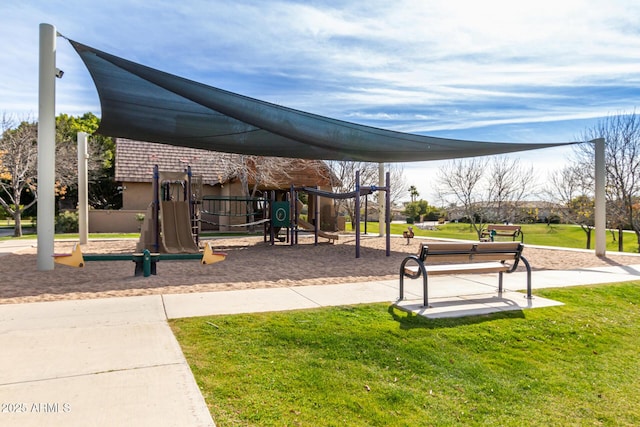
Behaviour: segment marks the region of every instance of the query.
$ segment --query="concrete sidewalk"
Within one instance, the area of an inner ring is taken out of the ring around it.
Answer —
[[[303,309],[326,306],[395,301],[398,295],[398,280],[376,282],[188,294],[180,294],[7,305],[0,305],[0,405],[0,426],[214,426],[213,421],[183,354],[167,323],[167,319],[216,314]],[[434,307],[426,310],[421,306],[422,292],[420,280],[406,281],[407,300],[400,305],[429,317],[456,316],[561,304],[535,296],[536,289],[553,287],[640,279],[640,265],[562,271],[536,271],[533,275],[534,300],[528,300],[518,291],[526,288],[524,273],[505,275],[505,293],[497,294],[497,275],[436,276],[430,282],[430,301]]]

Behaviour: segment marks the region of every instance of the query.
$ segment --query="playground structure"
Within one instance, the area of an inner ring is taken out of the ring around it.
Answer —
[[[205,246],[202,254],[199,250],[200,213],[198,205],[202,203],[192,190],[192,179],[190,167],[183,173],[160,173],[156,164],[153,182],[154,200],[149,206],[142,226],[140,239],[134,254],[83,254],[79,244],[75,244],[71,254],[54,254],[54,263],[75,267],[84,267],[87,261],[133,261],[135,265],[134,275],[147,277],[156,274],[156,262],[163,260],[177,260],[200,259],[203,266],[223,261],[226,257],[226,253],[214,251],[209,242]],[[319,237],[327,238],[331,243],[340,238],[338,234],[319,230],[319,198],[341,199],[355,198],[355,212],[360,212],[360,198],[376,191],[385,191],[386,223],[386,256],[390,256],[390,179],[388,171],[386,175],[386,183],[385,187],[367,186],[359,186],[359,172],[356,172],[356,190],[346,193],[334,193],[309,187],[291,187],[289,192],[279,195],[289,200],[277,200],[276,191],[270,191],[270,198],[246,199],[238,198],[234,201],[245,204],[246,212],[236,211],[235,216],[248,216],[255,220],[248,223],[226,225],[243,227],[260,224],[264,225],[264,241],[269,236],[272,246],[283,228],[287,230],[285,240],[292,245],[298,244],[298,234],[300,230],[313,232],[317,246]],[[298,198],[298,192],[306,192],[313,200],[314,213],[309,212],[312,223],[299,218],[302,204]],[[360,258],[360,214],[353,218],[356,238],[356,258]],[[222,198],[209,198],[227,202],[234,199]],[[218,215],[222,214],[222,209],[218,209]]]
[[[132,254],[82,254],[80,244],[75,244],[71,254],[54,254],[54,263],[82,268],[87,261],[122,261],[131,260],[136,264],[134,275],[147,277],[156,274],[156,263],[161,260],[184,260],[199,259],[204,266],[222,261],[226,258],[226,253],[214,251],[210,243],[206,244],[202,253],[199,248],[198,200],[202,190],[193,192],[193,183],[190,166],[183,173],[161,172],[155,164],[153,179],[154,198],[147,210],[141,230],[141,235],[136,247],[136,252]],[[202,185],[196,181],[195,185]]]
[[[198,208],[200,191],[193,192],[192,170],[188,166],[184,173],[168,172],[160,172],[156,164],[153,173],[153,200],[147,209],[141,230],[140,239],[136,248],[140,252],[146,249],[155,253],[177,254],[184,253],[188,254],[199,253],[199,232],[200,226]]]
[[[205,196],[197,203],[200,205],[199,218],[202,230],[206,226],[212,227],[214,231],[227,232],[235,230],[239,228],[250,228],[254,226],[266,223],[270,221],[265,211],[268,210],[269,200],[263,197],[216,196]]]
[[[327,238],[331,243],[340,238],[337,234],[320,230],[319,218],[320,216],[318,198],[323,197],[333,199],[343,199],[354,198],[356,216],[352,219],[355,231],[355,257],[360,259],[360,242],[361,238],[360,223],[360,196],[366,196],[376,191],[381,191],[385,193],[385,222],[386,256],[390,256],[390,173],[386,173],[384,187],[374,186],[360,186],[359,170],[355,172],[355,190],[347,193],[335,193],[308,187],[297,187],[291,186],[287,201],[276,201],[273,193],[270,200],[271,208],[267,211],[271,214],[270,230],[270,241],[273,246],[278,232],[282,227],[287,229],[286,241],[293,245],[298,244],[298,235],[300,230],[314,232],[314,244],[318,244],[318,237]],[[299,216],[301,204],[298,199],[298,192],[304,192],[314,199],[314,212],[309,212],[309,217],[311,222],[302,220]],[[267,237],[265,229],[265,242]]]

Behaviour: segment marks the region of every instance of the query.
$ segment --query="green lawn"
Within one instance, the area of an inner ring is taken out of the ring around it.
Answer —
[[[380,304],[275,313],[232,315],[174,320],[170,322],[218,426],[359,426],[442,425],[515,426],[584,425],[625,426],[640,425],[640,358],[637,335],[640,325],[640,282],[611,285],[542,290],[537,295],[565,302],[564,306],[455,319],[429,320]]]
[[[549,226],[545,224],[521,224],[524,235],[524,242],[533,245],[553,246],[586,249],[586,234],[579,226],[560,224],[554,224]],[[477,240],[477,236],[469,224],[456,223],[450,223],[438,226],[436,231],[422,230],[414,226],[414,233],[418,236],[423,236],[458,239]],[[624,246],[625,252],[638,252],[638,243],[634,232],[626,232],[624,236]],[[391,233],[400,235],[406,230],[409,224],[391,223]],[[618,251],[617,241],[613,242],[613,235],[607,231],[607,251]],[[378,233],[378,223],[367,223],[367,232]],[[591,250],[595,248],[595,232],[592,232]],[[361,223],[361,231],[364,231],[364,225]],[[349,222],[346,229],[351,230]],[[510,238],[499,238],[505,240]]]

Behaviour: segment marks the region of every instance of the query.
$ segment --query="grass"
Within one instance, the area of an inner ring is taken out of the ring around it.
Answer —
[[[611,285],[542,290],[537,294],[564,302],[565,306],[456,319],[429,320],[380,304],[287,312],[220,316],[172,320],[171,324],[218,426],[321,426],[458,425],[498,426],[549,425],[640,425],[640,356],[636,337],[640,326],[640,282]]]
[[[586,234],[579,226],[560,224],[553,224],[549,226],[545,224],[521,224],[525,243],[535,245],[575,248],[586,249]],[[422,230],[414,226],[414,235],[419,236],[473,240],[477,240],[477,235],[469,224],[455,223],[450,223],[442,225],[438,225],[436,230]],[[638,252],[638,242],[634,232],[626,232],[624,236],[624,252]],[[401,235],[410,224],[391,223],[391,234]],[[618,251],[617,239],[615,242],[611,233],[607,231],[607,251]],[[367,223],[368,232],[378,233],[378,223]],[[595,230],[592,234],[591,249],[595,248]],[[347,224],[347,229],[350,230],[350,224]],[[361,223],[361,231],[365,229]],[[510,239],[505,237],[499,239]]]

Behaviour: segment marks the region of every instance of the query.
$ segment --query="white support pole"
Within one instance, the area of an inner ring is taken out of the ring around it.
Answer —
[[[378,208],[379,230],[379,236],[381,237],[385,236],[385,226],[386,222],[385,209],[385,204],[386,194],[378,193]],[[378,174],[379,172],[379,176],[378,187],[385,187],[385,176],[384,163],[379,163]]]
[[[87,144],[88,134],[84,132],[78,132],[77,136],[78,152],[78,207],[79,229],[79,243],[85,246],[88,242],[88,155]]]
[[[54,251],[55,195],[55,90],[56,56],[56,28],[49,24],[40,24],[39,31],[39,103],[38,126],[38,177],[37,188],[38,192],[37,211],[37,269],[41,271],[54,269],[53,255]]]
[[[604,257],[606,253],[606,196],[605,191],[606,179],[605,156],[605,142],[604,138],[600,138],[593,141],[595,144],[595,228],[596,238],[595,250],[596,256]]]

